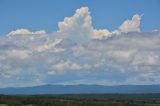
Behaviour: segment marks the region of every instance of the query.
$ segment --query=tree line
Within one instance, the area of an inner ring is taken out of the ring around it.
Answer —
[[[0,106],[160,106],[160,94],[73,94],[69,95],[69,94],[67,95],[0,95]],[[5,105],[2,105],[3,104]]]

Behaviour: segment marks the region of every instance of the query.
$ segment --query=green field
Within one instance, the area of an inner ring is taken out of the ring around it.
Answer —
[[[0,104],[0,106],[7,106],[7,104]]]
[[[0,106],[160,106],[160,94],[72,94],[70,95],[0,95]]]

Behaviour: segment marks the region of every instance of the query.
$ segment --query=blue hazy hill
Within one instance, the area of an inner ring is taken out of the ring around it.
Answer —
[[[42,86],[25,87],[16,87],[0,88],[0,94],[72,94],[89,93],[160,93],[160,85],[122,85],[112,86],[94,85],[40,85]]]

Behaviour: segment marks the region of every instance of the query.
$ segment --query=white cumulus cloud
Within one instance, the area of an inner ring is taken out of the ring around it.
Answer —
[[[27,29],[25,29],[21,28],[23,29],[18,29],[14,31],[10,31],[12,32],[8,33],[8,36],[12,36],[21,35],[39,35],[46,34],[46,31],[45,30],[41,30],[33,32],[32,32]]]
[[[47,33],[43,30],[33,32],[26,29],[20,29],[10,32],[6,37],[0,37],[0,81],[9,81],[13,83],[13,79],[17,79],[14,81],[23,81],[27,83],[31,83],[37,80],[43,83],[43,79],[47,80],[49,76],[56,75],[62,75],[68,72],[79,73],[84,73],[87,77],[95,73],[99,79],[103,75],[112,75],[116,74],[125,77],[123,81],[114,81],[114,79],[110,79],[110,76],[107,76],[99,82],[96,78],[94,81],[89,80],[91,84],[95,82],[104,84],[112,80],[115,84],[120,83],[118,84],[134,83],[139,82],[144,83],[146,80],[146,83],[157,82],[160,80],[160,71],[160,31],[148,32],[140,32],[140,26],[141,16],[137,14],[133,15],[132,19],[128,19],[121,24],[119,28],[112,31],[110,31],[107,29],[97,29],[92,26],[92,19],[91,14],[88,7],[82,7],[76,10],[74,15],[66,18],[65,16],[64,20],[58,23],[59,28],[56,32],[52,33]],[[84,80],[79,79],[75,79],[75,83],[83,83],[88,80],[83,75]],[[129,76],[128,73],[132,73],[133,76]]]
[[[135,14],[132,18],[131,20],[127,20],[123,22],[121,26],[119,28],[120,32],[126,32],[124,33],[131,32],[139,32],[140,30],[140,26],[141,16],[137,14]]]

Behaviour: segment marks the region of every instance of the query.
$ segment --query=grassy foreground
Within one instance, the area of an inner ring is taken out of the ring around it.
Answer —
[[[67,95],[0,95],[0,106],[160,106],[160,94],[70,94]]]

